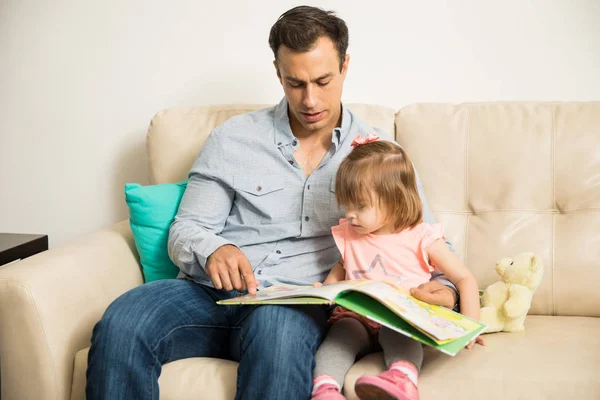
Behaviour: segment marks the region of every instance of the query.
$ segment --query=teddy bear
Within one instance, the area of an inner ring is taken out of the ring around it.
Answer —
[[[521,253],[512,258],[502,258],[495,264],[495,269],[502,279],[490,285],[484,290],[480,299],[481,303],[480,320],[487,325],[486,333],[503,331],[508,332],[515,332],[525,330],[524,321],[531,304],[534,292],[540,284],[543,276],[543,264],[540,256],[533,253]]]

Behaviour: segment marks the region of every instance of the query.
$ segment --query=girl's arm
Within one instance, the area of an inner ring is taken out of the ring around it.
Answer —
[[[345,274],[344,263],[343,259],[340,259],[340,261],[334,265],[327,277],[323,283],[324,284],[330,284],[339,282],[345,279]]]
[[[438,239],[426,248],[431,264],[444,273],[457,288],[459,292],[460,302],[460,310],[462,314],[475,320],[479,320],[480,316],[480,311],[479,294],[476,280],[473,275],[454,253],[450,250],[447,244],[442,239]],[[467,350],[471,348],[475,342],[485,347],[485,342],[481,336],[479,336],[466,346]]]
[[[460,302],[460,310],[462,314],[475,320],[479,320],[480,303],[477,283],[472,273],[449,248],[447,244],[442,239],[438,239],[426,248],[431,264],[442,272],[457,288],[459,292]]]

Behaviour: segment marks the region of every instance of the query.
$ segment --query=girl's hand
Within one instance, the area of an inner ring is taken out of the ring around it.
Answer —
[[[314,282],[312,286],[316,288],[316,287],[320,287],[324,285],[323,284],[319,282]]]
[[[484,339],[480,336],[479,336],[472,341],[466,346],[466,349],[471,349],[474,343],[476,343],[482,346],[486,346]]]

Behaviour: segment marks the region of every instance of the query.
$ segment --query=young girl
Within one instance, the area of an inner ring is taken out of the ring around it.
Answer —
[[[336,178],[336,200],[345,211],[346,218],[331,229],[342,258],[333,268],[323,284],[356,279],[393,280],[408,290],[430,280],[432,271],[439,268],[459,290],[461,313],[476,320],[479,320],[479,302],[477,285],[474,277],[466,267],[450,250],[445,242],[441,224],[427,224],[422,222],[422,208],[412,164],[406,152],[394,143],[378,140],[377,136],[370,134],[368,138],[358,136],[353,142],[354,149],[340,165]],[[369,352],[378,343],[383,350],[387,370],[376,376],[363,376],[356,381],[355,390],[360,399],[418,399],[417,378],[423,359],[422,344],[338,306],[333,312],[328,335],[316,354],[315,378],[312,399],[325,400],[344,399],[340,392],[345,375],[357,357]],[[482,338],[476,338],[479,344],[484,345]]]

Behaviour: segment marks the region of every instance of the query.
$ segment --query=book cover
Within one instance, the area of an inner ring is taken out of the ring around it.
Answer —
[[[368,318],[380,324],[412,338],[426,345],[433,347],[446,354],[454,356],[471,341],[485,330],[485,325],[446,308],[426,303],[414,298],[405,290],[397,286],[392,282],[381,282],[365,280],[355,280],[317,287],[286,285],[273,286],[259,291],[255,296],[247,295],[217,302],[222,305],[265,304],[336,304]]]

